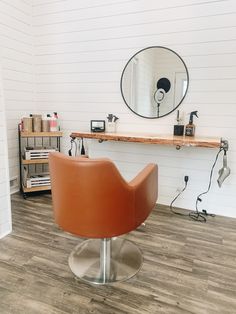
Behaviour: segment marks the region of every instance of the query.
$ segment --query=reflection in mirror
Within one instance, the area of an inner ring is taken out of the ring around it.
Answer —
[[[157,118],[165,116],[177,108],[183,100],[187,92],[189,81],[188,71],[184,62],[175,52],[167,48],[158,46],[156,47],[150,47],[142,50],[137,53],[129,60],[124,69],[121,78],[121,91],[123,99],[129,108],[135,113],[140,116],[148,118]]]

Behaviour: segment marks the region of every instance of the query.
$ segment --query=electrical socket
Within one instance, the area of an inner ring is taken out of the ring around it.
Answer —
[[[184,182],[187,183],[189,181],[189,177],[190,176],[186,175],[184,177]]]
[[[188,175],[184,175],[184,179],[183,177],[185,184],[187,184],[189,180],[189,176]],[[177,193],[180,193],[183,189],[183,187],[178,187],[176,190]]]

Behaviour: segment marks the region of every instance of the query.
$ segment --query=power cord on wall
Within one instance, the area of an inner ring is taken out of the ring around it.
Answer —
[[[172,201],[170,205],[170,209],[172,213],[182,216],[188,216],[190,215],[186,214],[176,211],[177,210],[173,208],[173,204],[177,199],[185,190],[187,187],[188,182],[189,178],[190,177],[186,176],[184,178],[185,185],[184,188],[180,191]]]
[[[212,166],[210,174],[208,187],[207,190],[199,194],[196,199],[195,207],[195,211],[189,213],[190,218],[194,220],[202,222],[206,222],[206,216],[210,216],[212,217],[216,216],[214,214],[210,214],[204,209],[200,212],[199,213],[198,207],[198,203],[202,201],[201,197],[209,192],[212,182],[213,171],[217,161],[220,153],[225,149],[221,148],[220,148],[217,154],[214,162]]]
[[[202,222],[206,222],[206,217],[209,216],[213,217],[215,216],[214,214],[210,214],[204,209],[200,212],[199,213],[198,207],[198,203],[202,201],[201,197],[209,192],[212,182],[213,171],[217,161],[220,153],[225,149],[221,148],[220,149],[217,154],[214,162],[212,166],[210,174],[208,187],[207,190],[199,194],[196,199],[195,207],[195,211],[190,212],[189,214],[185,214],[177,211],[174,209],[173,208],[173,204],[177,199],[185,190],[187,187],[187,185],[189,177],[187,176],[184,177],[185,185],[184,187],[177,195],[172,201],[170,205],[170,209],[172,213],[183,216],[188,216],[192,219],[196,221]]]

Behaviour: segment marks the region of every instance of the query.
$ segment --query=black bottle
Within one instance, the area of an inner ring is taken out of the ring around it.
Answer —
[[[183,136],[184,134],[184,125],[180,124],[180,114],[178,109],[177,111],[177,116],[176,118],[177,124],[174,125],[174,136]]]
[[[196,115],[194,116],[198,117],[197,112],[198,111],[193,111],[190,113],[190,117],[189,122],[186,126],[185,129],[185,136],[194,136],[195,134],[195,125],[193,123],[193,116]]]

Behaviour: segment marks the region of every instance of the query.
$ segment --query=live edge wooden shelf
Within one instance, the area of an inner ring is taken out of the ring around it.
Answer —
[[[147,133],[108,133],[100,132],[96,133],[92,132],[72,132],[70,136],[72,138],[81,138],[96,139],[100,142],[105,141],[118,141],[140,143],[152,144],[167,145],[174,145],[178,149],[185,146],[190,147],[220,148],[221,146],[221,138],[215,137],[198,137],[180,136],[166,135],[162,135]]]

